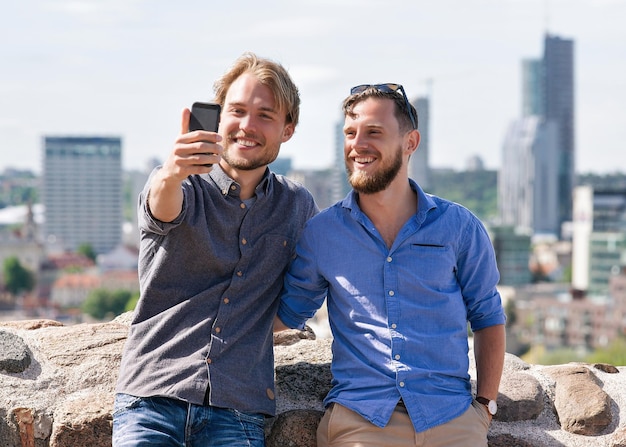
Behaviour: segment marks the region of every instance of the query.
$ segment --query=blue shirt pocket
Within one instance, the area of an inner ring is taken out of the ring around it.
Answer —
[[[416,282],[425,288],[434,291],[449,293],[455,291],[458,287],[456,276],[456,261],[452,248],[442,245],[412,243],[411,246],[411,254],[415,268],[412,273]]]

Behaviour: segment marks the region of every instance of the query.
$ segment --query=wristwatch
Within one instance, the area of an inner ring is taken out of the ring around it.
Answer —
[[[476,401],[486,406],[488,410],[488,411],[493,417],[497,412],[497,404],[495,400],[490,400],[486,398],[481,396],[476,396]]]

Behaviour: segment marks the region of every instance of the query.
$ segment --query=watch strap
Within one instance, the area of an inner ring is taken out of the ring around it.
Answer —
[[[490,400],[482,396],[477,396],[476,399],[476,401],[486,406],[488,406],[490,402]]]
[[[483,405],[487,408],[487,410],[491,416],[495,415],[497,411],[497,404],[495,400],[491,400],[486,398],[482,396],[476,396],[476,401]]]

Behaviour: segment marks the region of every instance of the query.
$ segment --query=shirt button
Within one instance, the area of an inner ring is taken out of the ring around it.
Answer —
[[[267,388],[266,391],[266,393],[268,397],[270,400],[274,400],[275,399],[275,395],[273,391],[269,388]]]
[[[392,329],[396,329],[397,327],[397,326],[395,323],[391,325],[391,327]]]
[[[234,191],[235,190],[238,188],[234,185],[231,185],[230,189]]]
[[[394,358],[397,360],[400,360],[400,355],[398,354],[396,354]]]
[[[241,203],[240,206],[241,209],[245,209],[246,207],[245,203]]]
[[[209,358],[207,358],[206,361],[207,364],[211,364],[212,362],[213,361]]]
[[[216,327],[215,330],[216,333],[220,333],[221,332],[221,328],[220,327]]]
[[[394,296],[395,294],[393,290],[389,291],[389,296]]]
[[[224,298],[223,301],[226,305],[227,304],[229,303],[229,298]]]
[[[399,385],[400,387],[404,387],[405,385],[405,383],[404,382],[400,382]]]
[[[239,271],[235,274],[239,277],[243,276],[243,275],[242,271]]]
[[[244,237],[241,242],[244,246],[245,245],[247,244],[247,241]]]
[[[387,257],[387,262],[392,262],[392,257]]]

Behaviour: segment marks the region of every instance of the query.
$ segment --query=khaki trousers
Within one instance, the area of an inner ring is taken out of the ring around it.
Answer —
[[[483,405],[474,401],[465,413],[449,422],[432,428],[420,433],[416,433],[405,408],[399,405],[394,412],[388,424],[383,428],[377,427],[358,414],[336,403],[331,405],[326,411],[317,429],[317,447],[487,447],[487,434],[490,422],[486,409]]]

